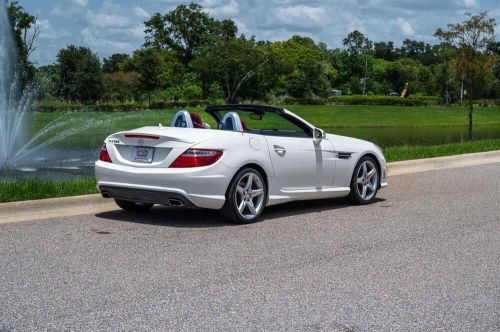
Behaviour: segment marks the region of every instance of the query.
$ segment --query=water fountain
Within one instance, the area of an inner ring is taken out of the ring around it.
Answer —
[[[24,93],[20,93],[19,79],[16,74],[16,65],[17,61],[16,50],[8,17],[6,7],[2,4],[0,7],[0,165],[7,167],[12,159],[12,155],[14,152],[14,147],[20,139],[23,131],[24,119],[26,113],[34,97],[34,91],[27,89]]]
[[[33,117],[31,113],[37,90],[30,84],[21,91],[20,82],[17,72],[17,52],[5,4],[0,4],[0,172],[0,178],[11,177],[17,177],[20,171],[31,172],[43,169],[55,168],[62,169],[71,169],[85,167],[90,169],[98,151],[98,145],[83,153],[79,150],[70,148],[63,151],[52,148],[54,144],[88,129],[98,127],[105,127],[113,121],[112,117],[104,115],[83,121],[81,117],[70,116],[63,114],[38,131],[33,132],[32,125]]]

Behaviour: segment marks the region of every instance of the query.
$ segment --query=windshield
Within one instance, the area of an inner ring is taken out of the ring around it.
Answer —
[[[284,115],[281,115],[275,112],[266,112],[225,109],[217,111],[221,119],[218,128],[221,130],[231,130],[242,131],[257,134],[275,136],[304,137],[310,137],[309,132],[297,124],[293,122]],[[238,122],[242,123],[240,128]]]

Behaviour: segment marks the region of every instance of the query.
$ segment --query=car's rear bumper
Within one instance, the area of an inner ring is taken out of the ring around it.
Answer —
[[[211,209],[221,209],[225,202],[225,193],[231,177],[216,168],[182,169],[148,168],[138,168],[97,161],[95,165],[95,173],[99,189],[103,195],[107,197],[140,202],[169,205],[175,205],[169,200],[180,200],[185,205]]]
[[[141,189],[100,185],[99,188],[101,195],[105,198],[109,198],[125,200],[143,203],[159,204],[163,205],[181,207],[195,206],[188,198],[181,194],[174,192],[167,192]]]

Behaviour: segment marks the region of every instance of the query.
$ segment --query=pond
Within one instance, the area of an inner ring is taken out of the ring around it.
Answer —
[[[94,176],[93,164],[98,158],[102,142],[107,134],[103,132],[96,132],[91,135],[88,133],[75,135],[68,144],[61,145],[57,148],[47,149],[38,154],[45,156],[32,161],[36,166],[24,165],[18,168],[0,172],[0,180],[29,178],[33,177],[51,179],[68,179],[79,177]],[[406,145],[436,145],[469,141],[469,132],[467,127],[395,127],[373,128],[353,128],[323,127],[324,130],[330,133],[368,140],[378,144],[383,147]],[[500,126],[476,126],[473,131],[473,140],[500,138]],[[71,148],[67,146],[77,143],[78,148]]]
[[[375,128],[330,128],[326,127],[322,128],[327,132],[334,134],[358,138],[374,142],[383,147],[407,145],[436,145],[465,142],[469,140],[469,128],[465,127],[397,127]],[[500,126],[477,126],[473,128],[473,140],[479,140],[500,138]]]

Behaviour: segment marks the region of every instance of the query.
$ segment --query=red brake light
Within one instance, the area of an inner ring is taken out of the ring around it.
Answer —
[[[161,137],[153,135],[139,134],[126,134],[125,137],[128,138],[135,138],[152,139],[157,140]]]
[[[106,144],[104,144],[101,150],[100,157],[99,159],[102,161],[112,163],[112,161],[109,154],[107,150]]]
[[[170,168],[180,168],[199,167],[208,166],[213,164],[219,160],[222,156],[223,152],[219,150],[197,149],[188,149],[173,162],[170,166]]]

